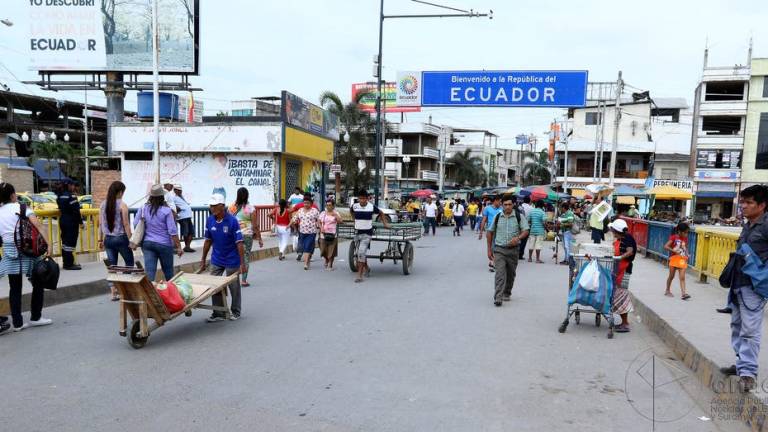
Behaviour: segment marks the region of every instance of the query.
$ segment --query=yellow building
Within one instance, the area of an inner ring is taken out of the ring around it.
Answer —
[[[748,109],[742,163],[742,188],[757,183],[768,183],[768,58],[754,58],[751,63],[751,75],[749,89]]]
[[[330,139],[309,133],[284,123],[284,150],[281,156],[280,167],[280,186],[279,197],[285,198],[290,195],[296,186],[305,191],[316,193],[324,186],[323,169],[323,164],[330,164],[333,160],[333,150],[334,142]]]

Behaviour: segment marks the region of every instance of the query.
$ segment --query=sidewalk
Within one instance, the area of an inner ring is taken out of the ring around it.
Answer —
[[[734,364],[735,358],[730,343],[730,315],[717,313],[715,309],[725,306],[728,291],[715,282],[700,283],[692,272],[686,275],[687,290],[693,297],[687,301],[680,300],[679,280],[673,281],[672,290],[676,297],[666,297],[664,293],[668,268],[665,263],[638,254],[634,266],[630,288],[635,308],[635,318],[657,334],[693,373],[702,385],[710,387],[718,396],[719,407],[727,406],[741,413],[743,420],[756,431],[768,430],[768,364],[768,352],[763,351],[760,360],[757,390],[745,398],[738,392],[737,379],[724,377],[717,369]],[[768,336],[768,321],[763,322],[763,334]]]
[[[105,278],[107,273],[104,264],[100,259],[94,262],[81,262],[82,270],[78,271],[69,271],[61,270],[59,285],[57,291],[45,291],[45,307],[56,305],[98,295],[108,295],[109,287]],[[181,258],[175,256],[175,273],[182,271],[192,272],[197,270],[202,253],[203,240],[194,240],[191,248],[196,249],[196,253],[184,253]],[[251,262],[278,256],[277,238],[263,233],[264,247],[259,250],[258,243],[254,242],[251,258]],[[6,278],[1,278],[0,283],[0,316],[11,314],[8,301],[9,287]],[[31,285],[24,277],[22,307],[25,312],[30,309]],[[143,261],[141,250],[137,249],[134,253],[136,258]],[[289,244],[288,251],[293,249]],[[158,263],[158,274],[161,271]]]

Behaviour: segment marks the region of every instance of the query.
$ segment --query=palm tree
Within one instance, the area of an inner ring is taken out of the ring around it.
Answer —
[[[532,152],[531,159],[525,158],[531,160],[525,164],[523,168],[523,182],[528,185],[535,184],[546,184],[550,183],[551,179],[550,165],[547,150],[543,150],[537,154]]]
[[[338,143],[337,163],[341,164],[345,176],[343,180],[345,190],[354,191],[368,186],[371,182],[370,168],[358,169],[358,160],[366,160],[366,151],[370,145],[371,135],[375,129],[375,122],[368,113],[361,111],[359,104],[361,99],[367,93],[359,93],[355,99],[345,105],[338,95],[330,91],[325,91],[320,96],[320,104],[330,112],[338,117],[343,130],[348,133],[348,142],[344,145]]]
[[[462,152],[458,152],[446,161],[452,164],[456,167],[455,180],[457,185],[464,186],[477,186],[483,183],[485,175],[485,171],[482,166],[482,159],[477,156],[471,156],[472,149],[466,149]]]

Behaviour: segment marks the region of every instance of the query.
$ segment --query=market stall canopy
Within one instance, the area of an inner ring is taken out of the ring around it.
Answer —
[[[547,186],[530,186],[523,189],[530,192],[530,198],[532,201],[547,200],[552,201],[556,201],[560,198],[557,193]]]
[[[416,198],[427,198],[431,196],[432,195],[436,195],[436,192],[430,189],[422,189],[414,191],[409,195]]]
[[[669,185],[659,185],[648,191],[648,194],[654,196],[656,200],[688,200],[692,199],[692,193],[686,191],[676,187]]]
[[[635,188],[630,186],[624,185],[620,185],[622,186],[618,186],[614,192],[615,195],[620,197],[623,196],[632,197],[645,196],[649,195],[647,189],[643,188]]]
[[[591,199],[594,197],[584,189],[579,189],[573,188],[575,189],[571,189],[571,196],[572,196],[580,200],[585,199]]]

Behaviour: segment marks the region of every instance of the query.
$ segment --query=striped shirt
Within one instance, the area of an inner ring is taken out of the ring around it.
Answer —
[[[544,220],[546,216],[543,210],[539,208],[533,208],[528,212],[528,216],[527,218],[530,225],[530,234],[536,236],[545,235],[546,233],[544,225]]]
[[[380,209],[369,202],[364,207],[359,203],[354,203],[351,209],[351,212],[354,219],[354,223],[357,234],[364,234],[373,235],[373,215],[376,214],[376,215],[380,214]]]

